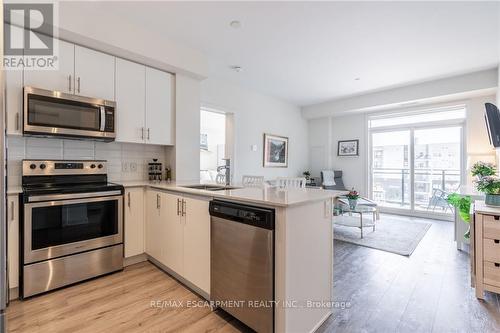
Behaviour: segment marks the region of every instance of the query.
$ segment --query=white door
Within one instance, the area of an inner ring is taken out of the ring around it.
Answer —
[[[142,187],[138,188],[133,188],[125,190],[125,201],[124,226],[125,235],[124,239],[125,251],[125,257],[130,257],[144,253],[144,192]]]
[[[210,226],[209,203],[208,199],[197,199],[185,197],[184,232],[184,277],[191,282],[204,291],[210,294]]]
[[[98,98],[114,101],[114,94],[115,57],[80,46],[75,46],[75,92],[77,95]]]
[[[162,208],[165,212],[163,223],[165,224],[166,229],[161,241],[163,248],[163,255],[164,261],[161,262],[177,273],[183,276],[183,227],[180,216],[182,197],[167,193],[162,193]]]
[[[140,143],[144,143],[145,128],[144,124],[145,120],[145,66],[121,59],[117,57],[116,62],[116,114],[117,134],[116,141],[125,142]]]
[[[74,65],[75,45],[59,40],[58,70],[34,70],[24,69],[24,85],[49,90],[54,90],[66,93],[74,93],[75,84],[74,69]]]
[[[146,67],[146,116],[147,142],[154,144],[171,145],[174,143],[173,136],[173,98],[174,78],[171,74],[151,68]]]
[[[163,217],[161,207],[161,192],[152,190],[148,190],[146,196],[147,217],[146,222],[146,253],[155,259],[161,262],[162,260],[162,242],[164,242],[165,231],[164,226],[166,225],[162,221]]]

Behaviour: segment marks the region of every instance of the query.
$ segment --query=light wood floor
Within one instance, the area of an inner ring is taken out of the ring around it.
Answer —
[[[337,309],[319,330],[321,332],[500,332],[500,296],[488,292],[485,303],[476,299],[470,285],[468,256],[456,250],[453,240],[453,223],[427,220],[434,223],[410,258],[337,241],[335,242],[334,289],[335,300],[349,302],[351,306],[345,310]],[[212,313],[208,307],[201,308],[173,307],[161,309],[151,307],[151,301],[181,300],[185,303],[201,299],[151,264],[141,263],[129,267],[121,272],[63,289],[24,301],[14,301],[7,310],[8,332],[169,332],[173,331],[190,332],[243,332],[247,330],[241,323],[219,310]]]
[[[247,329],[240,323],[220,310],[213,312],[207,307],[186,307],[187,302],[203,300],[172,278],[148,262],[144,262],[127,267],[124,271],[93,280],[23,301],[13,301],[7,311],[7,332],[49,333],[56,332],[90,332],[94,333],[129,332],[230,332],[241,332]],[[182,301],[184,306],[176,307],[155,308],[151,306],[151,301]]]
[[[434,332],[438,333],[453,332],[500,332],[500,296],[488,292],[485,302],[477,300],[470,285],[469,258],[467,254],[457,251],[453,236],[453,222],[413,219],[432,223],[431,227],[410,258],[338,241],[335,242],[334,275],[334,296],[336,300],[350,302],[351,306],[347,309],[337,309],[318,332]],[[404,217],[396,217],[403,219],[411,219]]]

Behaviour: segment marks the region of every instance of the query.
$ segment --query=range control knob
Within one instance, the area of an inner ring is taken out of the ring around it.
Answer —
[[[96,166],[95,164],[91,164],[90,167],[91,168],[93,169],[97,167]]]
[[[104,167],[103,164],[99,164],[98,167],[100,169],[102,169]]]
[[[34,163],[30,164],[29,168],[30,166],[30,169],[34,170],[32,169],[36,169],[36,164],[32,164]]]
[[[46,168],[46,164],[42,163],[42,165],[41,163],[39,167],[41,168],[39,169],[43,169],[42,170]]]

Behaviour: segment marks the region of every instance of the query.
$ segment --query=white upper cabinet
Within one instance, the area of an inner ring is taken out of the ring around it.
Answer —
[[[146,89],[146,115],[147,143],[163,145],[173,145],[173,97],[174,79],[173,75],[152,68],[146,67],[146,81],[145,85]]]
[[[6,126],[7,134],[12,135],[22,135],[23,89],[23,72],[20,70],[6,70],[5,73],[6,107]]]
[[[54,90],[66,93],[74,93],[74,85],[75,81],[74,72],[75,48],[74,44],[69,43],[59,40],[58,70],[34,70],[24,69],[24,85],[49,90]]]
[[[75,48],[75,94],[85,96],[105,99],[111,101],[115,100],[114,90],[115,68],[115,57],[96,51],[76,45]]]
[[[122,142],[143,143],[145,138],[145,66],[121,59],[117,57],[116,62],[116,127],[117,135],[116,140]]]

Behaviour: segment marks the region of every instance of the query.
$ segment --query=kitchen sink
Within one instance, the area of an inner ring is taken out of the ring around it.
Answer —
[[[220,185],[200,184],[195,184],[197,185],[192,185],[180,186],[182,187],[194,189],[197,189],[211,191],[230,190],[239,188],[237,187]]]

